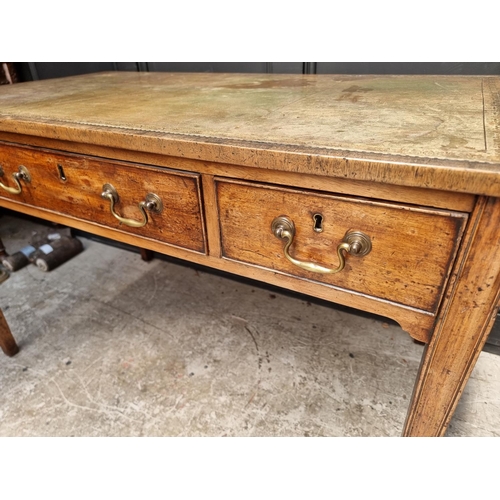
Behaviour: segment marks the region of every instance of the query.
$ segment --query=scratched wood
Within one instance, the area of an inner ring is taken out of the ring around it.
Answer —
[[[240,182],[218,180],[217,191],[223,256],[232,259],[366,294],[434,313],[436,309],[467,219],[467,214],[417,208],[396,204],[380,203],[367,200],[346,198]],[[304,270],[289,262],[283,254],[283,242],[271,232],[272,219],[282,215],[289,217],[295,223],[296,233],[291,251],[294,258],[332,268],[338,265],[337,247],[348,230],[358,230],[367,234],[372,240],[372,251],[364,257],[346,256],[346,268],[338,274],[319,274]],[[313,214],[322,214],[323,221],[321,234],[314,231]]]
[[[410,436],[439,436],[444,434],[468,379],[491,329],[498,311],[500,294],[500,198],[481,198],[472,216],[471,220],[461,253],[458,258],[436,325],[433,335],[424,355],[405,426],[404,434]]]
[[[3,183],[13,185],[12,173],[17,171],[19,165],[24,165],[30,171],[31,183],[21,182],[23,191],[19,194],[10,194],[0,189],[0,196],[17,201],[103,224],[110,227],[157,239],[164,242],[205,253],[205,239],[200,196],[199,175],[191,173],[179,172],[142,165],[119,163],[80,156],[41,152],[33,149],[14,147],[0,143],[0,164],[4,170]],[[111,214],[109,201],[100,197],[105,183],[111,183],[118,191],[119,201],[115,206],[115,212],[122,217],[140,221],[142,216],[137,204],[149,193],[156,193],[162,200],[164,207],[160,214],[148,212],[148,223],[142,228],[127,227]]]
[[[126,73],[115,72],[25,83],[0,89],[0,130],[84,143],[271,169],[473,193],[500,196],[500,77],[418,76],[278,75]]]
[[[259,181],[337,193],[347,194],[439,208],[470,212],[475,204],[475,196],[470,194],[416,187],[398,186],[397,190],[391,185],[352,179],[266,169],[260,168],[257,164],[251,167],[238,165],[196,160],[135,151],[84,144],[10,133],[0,132],[0,141],[17,145],[26,143],[43,148],[48,148],[54,151],[65,151],[106,158],[110,158],[151,165],[163,166],[173,169],[203,173],[212,175]]]
[[[86,221],[74,216],[66,215],[47,209],[42,209],[6,199],[0,198],[0,205],[14,211],[18,211],[32,216],[44,219],[135,246],[141,247],[188,261],[217,269],[226,272],[271,284],[275,286],[312,296],[393,319],[400,324],[403,330],[410,334],[413,338],[422,342],[429,342],[435,318],[435,314],[394,303],[361,293],[357,293],[339,288],[329,287],[291,275],[279,274],[273,271],[239,262],[219,258],[220,246],[218,238],[214,244],[209,243],[210,255],[206,255],[175,246],[167,245],[157,239],[153,239],[145,235],[140,235],[117,230],[93,221]],[[214,221],[216,226],[207,231],[207,236],[215,235],[219,230],[218,222]],[[210,203],[210,210],[214,210],[215,204]],[[213,221],[214,214],[207,221]]]

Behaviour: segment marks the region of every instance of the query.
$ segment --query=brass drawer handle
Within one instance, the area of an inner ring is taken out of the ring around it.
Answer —
[[[103,191],[101,194],[102,198],[110,200],[110,209],[113,216],[122,223],[130,227],[140,228],[146,225],[148,221],[146,210],[159,214],[163,209],[163,204],[160,198],[155,193],[148,193],[143,201],[142,201],[137,205],[142,215],[142,220],[138,221],[133,219],[129,219],[122,217],[116,213],[114,209],[115,205],[119,201],[119,197],[117,191],[112,185],[107,183],[103,185]]]
[[[345,259],[343,251],[347,252],[355,256],[363,256],[368,254],[371,250],[371,241],[368,235],[360,231],[348,231],[337,248],[337,253],[339,261],[338,267],[332,269],[310,262],[301,261],[292,257],[288,251],[293,242],[295,234],[295,226],[293,221],[286,216],[279,216],[273,220],[271,228],[274,235],[283,240],[284,244],[283,250],[286,258],[293,264],[305,270],[317,273],[328,274],[334,274],[343,270],[345,266]]]
[[[31,176],[28,170],[25,166],[22,165],[18,167],[18,172],[11,174],[17,187],[11,187],[7,186],[0,182],[0,187],[6,191],[11,194],[20,194],[22,190],[22,186],[20,182],[22,179],[27,183],[31,182]],[[4,177],[4,171],[0,165],[0,177]]]

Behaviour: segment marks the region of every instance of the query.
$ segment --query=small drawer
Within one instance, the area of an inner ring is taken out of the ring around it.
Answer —
[[[194,173],[175,171],[165,168],[121,162],[117,162],[82,156],[6,145],[0,145],[0,162],[4,175],[0,180],[9,187],[17,185],[12,177],[21,165],[29,172],[30,182],[20,178],[21,193],[9,193],[4,188],[0,190],[1,197],[133,234],[202,253],[206,251],[200,192],[200,176]],[[101,195],[105,190],[112,193],[113,201]]]
[[[224,258],[247,263],[303,279],[378,298],[435,313],[469,215],[463,213],[432,209],[296,190],[267,185],[221,179],[217,179],[216,184],[221,236],[222,253]],[[292,244],[286,249],[293,263],[285,255],[285,245],[288,240],[274,221],[283,216],[294,225]],[[360,241],[350,248],[351,253],[339,246],[346,239],[352,243],[366,236],[368,241]],[[338,270],[341,259],[345,261],[344,269],[335,273],[315,272]]]

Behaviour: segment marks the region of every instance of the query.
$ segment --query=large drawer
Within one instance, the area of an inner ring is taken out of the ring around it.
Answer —
[[[194,173],[174,171],[164,168],[105,160],[96,158],[0,144],[0,165],[4,173],[0,181],[10,187],[16,187],[12,176],[22,164],[27,169],[31,178],[30,182],[19,180],[23,190],[18,194],[11,194],[0,188],[0,197],[84,220],[202,253],[206,251],[200,192],[200,176]],[[151,193],[157,196],[163,206],[161,212],[145,209],[144,215],[138,205]],[[111,213],[111,200],[102,197],[103,187],[107,184],[113,185],[118,195],[113,208],[114,213],[126,221],[120,221]],[[147,218],[147,223],[142,227],[131,227],[127,224],[143,223]]]
[[[239,261],[289,275],[435,313],[469,215],[464,213],[395,204],[284,188],[275,186],[228,180],[219,178],[216,183],[222,250],[223,258]],[[284,215],[295,225],[295,234],[288,252],[293,259],[334,269],[340,264],[337,249],[348,231],[361,232],[368,236],[371,243],[371,250],[364,256],[354,255],[340,250],[345,259],[345,269],[335,274],[321,274],[302,268],[288,260],[284,254],[284,241],[272,232],[273,220]]]

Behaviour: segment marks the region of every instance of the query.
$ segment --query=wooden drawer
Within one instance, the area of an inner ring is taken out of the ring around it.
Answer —
[[[87,221],[180,247],[204,253],[206,249],[200,195],[200,176],[194,173],[174,171],[164,168],[110,161],[88,157],[0,144],[0,163],[5,174],[1,180],[5,185],[15,186],[12,173],[17,172],[20,165],[24,165],[30,173],[31,182],[21,181],[22,189],[21,194],[12,194],[0,189],[0,197]],[[119,198],[114,208],[116,214],[124,218],[136,221],[144,220],[138,205],[150,192],[155,194],[162,200],[163,208],[160,213],[146,210],[147,224],[142,227],[131,227],[112,216],[110,201],[102,198],[103,186],[108,183],[117,190]]]
[[[294,190],[274,186],[227,180],[217,178],[216,186],[223,257],[309,280],[435,313],[468,217],[464,213],[330,195],[314,192]],[[366,256],[345,255],[345,269],[336,274],[320,274],[298,267],[284,257],[283,241],[274,235],[271,229],[274,218],[285,215],[294,222],[296,232],[289,252],[292,257],[301,261],[315,263],[330,268],[336,268],[339,262],[337,248],[348,230],[361,231],[370,237],[372,248]],[[315,214],[322,215],[322,232],[315,231]]]

